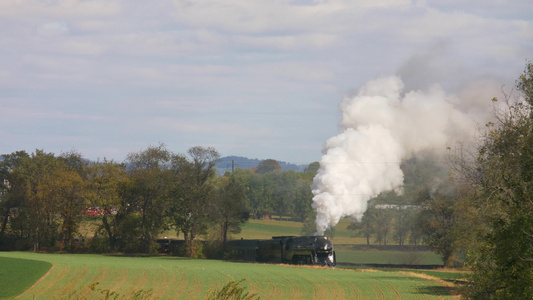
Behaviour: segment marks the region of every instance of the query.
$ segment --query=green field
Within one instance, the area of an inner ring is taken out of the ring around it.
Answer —
[[[52,264],[48,262],[25,259],[15,258],[0,257],[0,299],[11,297],[20,294],[20,292],[25,290],[35,283],[40,278],[51,268]]]
[[[353,270],[267,264],[229,262],[212,260],[197,260],[164,256],[130,257],[117,255],[47,254],[20,252],[0,252],[0,258],[28,259],[48,262],[53,265],[48,273],[35,285],[24,292],[18,299],[104,299],[106,295],[120,299],[204,299],[212,292],[218,290],[229,281],[244,279],[243,286],[263,299],[453,299],[450,291],[437,281],[402,272],[365,271],[358,269]]]

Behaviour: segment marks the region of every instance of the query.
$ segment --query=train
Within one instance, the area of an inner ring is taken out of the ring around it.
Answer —
[[[270,263],[280,263],[302,265],[316,265],[336,267],[336,255],[331,241],[325,236],[275,236],[268,240],[250,239],[229,240],[226,244],[225,251],[225,258],[231,260],[248,261]],[[160,246],[160,252],[168,254],[175,253],[184,252],[184,240],[166,238],[157,240]]]
[[[336,266],[336,257],[331,240],[324,236],[275,236],[268,240],[231,240],[227,242],[226,251],[226,256],[230,259],[235,259],[262,262],[280,263],[304,265],[319,265],[332,267]]]

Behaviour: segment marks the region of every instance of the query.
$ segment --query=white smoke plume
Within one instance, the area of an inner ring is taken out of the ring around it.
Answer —
[[[342,132],[338,135],[329,139],[325,144],[319,170],[313,182],[313,207],[317,212],[317,234],[323,234],[327,228],[335,226],[341,218],[349,216],[360,219],[367,208],[367,201],[384,191],[395,190],[400,191],[403,183],[403,173],[400,167],[401,162],[422,151],[435,150],[444,153],[447,146],[454,146],[457,141],[465,141],[471,138],[475,130],[475,122],[465,107],[457,97],[448,95],[438,86],[431,87],[425,91],[419,90],[404,92],[404,84],[399,77],[393,76],[370,81],[361,88],[355,96],[345,98],[340,106],[342,114],[341,126]]]

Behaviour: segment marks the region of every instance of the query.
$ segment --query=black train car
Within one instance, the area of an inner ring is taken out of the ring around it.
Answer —
[[[255,261],[257,260],[257,251],[259,247],[260,240],[246,240],[242,239],[240,240],[231,240],[227,241],[226,251],[225,254],[228,259],[238,260]]]
[[[303,264],[336,266],[336,258],[332,243],[327,237],[321,236],[278,236],[268,240],[236,240],[228,241],[227,252],[229,258],[265,262]]]

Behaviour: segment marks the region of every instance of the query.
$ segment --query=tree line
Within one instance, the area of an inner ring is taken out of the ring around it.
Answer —
[[[275,160],[265,160],[254,170],[240,169],[217,178],[215,166],[220,154],[213,148],[193,147],[188,150],[186,155],[172,153],[163,144],[129,154],[123,164],[106,160],[91,162],[84,159],[80,153],[73,151],[56,155],[39,150],[29,154],[23,150],[3,155],[0,168],[0,247],[7,249],[30,249],[35,251],[57,249],[73,252],[79,245],[79,231],[82,221],[90,220],[96,227],[93,238],[89,243],[91,252],[133,252],[150,253],[156,251],[156,240],[164,231],[173,230],[185,240],[186,255],[190,257],[202,255],[201,244],[195,241],[201,237],[216,241],[223,246],[231,234],[240,232],[240,226],[251,217],[257,218],[274,215],[291,217],[303,221],[310,215],[312,197],[310,186],[313,177],[312,168],[307,172],[282,171]],[[87,216],[88,210],[96,211],[96,216]]]

